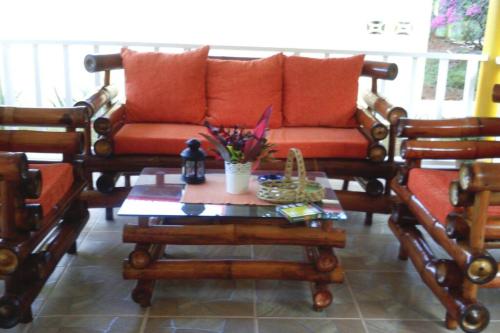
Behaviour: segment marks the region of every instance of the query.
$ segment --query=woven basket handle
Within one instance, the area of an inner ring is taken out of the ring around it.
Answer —
[[[306,174],[304,160],[302,154],[300,150],[295,148],[291,148],[288,153],[287,159],[285,167],[285,179],[289,181],[291,179],[294,166],[294,160],[298,161],[297,162],[298,176],[299,186],[297,190],[300,196],[303,194],[306,183]]]

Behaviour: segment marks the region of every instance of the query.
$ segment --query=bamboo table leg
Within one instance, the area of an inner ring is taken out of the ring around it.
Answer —
[[[137,268],[145,268],[153,263],[164,254],[166,246],[165,244],[141,244],[139,242],[129,256],[129,263]],[[135,287],[132,292],[132,299],[142,307],[147,307],[151,306],[151,300],[156,280],[152,280],[138,279]],[[145,227],[161,223],[161,219],[141,217],[138,224],[143,227]]]

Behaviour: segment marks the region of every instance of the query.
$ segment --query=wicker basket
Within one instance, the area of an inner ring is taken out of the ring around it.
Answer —
[[[289,151],[285,167],[285,177],[281,180],[267,180],[261,183],[257,195],[258,198],[267,201],[280,204],[296,202],[312,202],[321,201],[325,195],[325,190],[319,183],[307,179],[304,161],[300,150],[292,147]],[[295,159],[297,162],[298,176],[297,180],[292,178],[292,173]]]

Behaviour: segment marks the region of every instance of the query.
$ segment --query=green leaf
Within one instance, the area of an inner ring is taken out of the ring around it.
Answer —
[[[226,148],[225,146],[224,146],[219,142],[211,136],[208,135],[204,133],[198,133],[202,136],[214,146],[217,150],[220,155],[225,161],[229,162],[231,161],[231,157],[229,152]]]

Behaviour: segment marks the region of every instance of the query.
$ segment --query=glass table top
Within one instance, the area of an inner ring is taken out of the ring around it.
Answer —
[[[145,168],[141,173],[120,209],[117,215],[144,217],[183,217],[190,216],[230,218],[284,218],[276,210],[276,205],[245,205],[223,204],[198,204],[181,202],[185,185],[181,178],[180,168]],[[325,173],[321,172],[308,172],[307,175],[309,179],[318,181],[326,190],[325,200],[316,204],[323,209],[325,213],[321,219],[330,220],[343,220],[347,218]],[[271,174],[283,174],[278,171],[255,171],[254,175]],[[223,170],[209,170],[205,173],[224,173]]]

